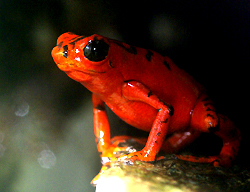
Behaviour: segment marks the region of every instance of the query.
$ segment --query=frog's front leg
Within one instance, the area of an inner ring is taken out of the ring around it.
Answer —
[[[97,145],[98,152],[102,155],[103,152],[110,147],[110,128],[108,119],[107,114],[105,108],[105,104],[97,95],[93,93],[92,96],[93,107],[94,123],[94,130],[95,138]]]
[[[153,123],[148,139],[144,148],[140,151],[128,154],[120,157],[119,160],[123,160],[128,159],[132,161],[136,160],[147,161],[154,161],[156,156],[160,149],[167,133],[169,124],[169,119],[173,114],[174,110],[172,106],[163,102],[163,101],[151,92],[150,89],[141,83],[136,81],[130,81],[123,84],[122,90],[122,96],[131,101],[138,102],[138,101],[146,103],[150,105],[154,108],[158,110],[157,115]]]
[[[94,131],[98,152],[99,152],[102,159],[102,163],[104,163],[108,162],[112,160],[116,160],[117,159],[116,154],[117,151],[126,151],[127,147],[120,147],[113,143],[112,145],[112,142],[110,138],[110,128],[108,118],[105,107],[105,103],[99,97],[99,96],[93,93],[92,96],[93,107],[94,119]]]

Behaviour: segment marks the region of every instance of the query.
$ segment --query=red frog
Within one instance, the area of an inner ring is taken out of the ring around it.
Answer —
[[[57,41],[57,45],[52,51],[53,58],[59,69],[63,71],[71,78],[80,83],[93,93],[92,96],[94,116],[94,131],[98,150],[103,158],[110,155],[113,149],[110,139],[110,128],[108,118],[105,109],[105,104],[119,117],[129,124],[139,129],[150,132],[144,148],[140,151],[121,156],[118,160],[128,160],[132,162],[136,160],[147,161],[154,161],[160,149],[170,153],[175,153],[193,141],[199,136],[201,132],[213,133],[222,139],[223,145],[219,155],[206,157],[196,157],[188,155],[175,155],[180,159],[195,162],[212,163],[216,166],[231,166],[232,161],[235,159],[239,149],[240,141],[240,132],[230,119],[225,116],[217,113],[213,103],[206,93],[206,90],[188,74],[184,71],[176,66],[169,58],[161,55],[154,51],[133,46],[127,44],[116,40],[109,39],[99,35],[93,35],[88,37],[75,35],[69,32],[61,35]],[[172,134],[166,141],[165,139],[167,134]]]

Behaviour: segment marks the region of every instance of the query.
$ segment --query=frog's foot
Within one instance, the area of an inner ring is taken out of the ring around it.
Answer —
[[[139,151],[130,153],[127,155],[123,155],[118,158],[118,161],[124,162],[128,162],[132,164],[135,162],[133,161],[142,161],[151,162],[155,160],[155,156],[150,155],[147,151],[143,150]]]
[[[111,145],[101,153],[102,164],[106,164],[108,162],[114,162],[118,160],[118,157],[132,153],[138,151],[138,149],[142,149],[146,142],[146,139],[140,139],[134,138],[127,136],[117,136],[111,139]]]
[[[133,149],[128,148],[130,147],[120,147],[113,145],[112,144],[109,148],[102,152],[101,157],[102,163],[103,165],[109,162],[112,162],[117,161],[118,157],[124,154],[126,154],[131,150],[133,151]]]
[[[142,149],[145,145],[147,141],[147,138],[136,138],[129,136],[116,136],[112,138],[111,141],[112,146],[117,146],[118,148],[118,146],[122,147],[126,146],[129,147],[127,146],[132,146],[137,149],[138,148]]]
[[[220,156],[222,155],[214,156],[202,157],[198,157],[190,155],[175,155],[177,158],[183,160],[192,162],[203,163],[211,163],[216,167],[222,166],[223,167],[230,167],[232,162],[232,161],[229,156]]]

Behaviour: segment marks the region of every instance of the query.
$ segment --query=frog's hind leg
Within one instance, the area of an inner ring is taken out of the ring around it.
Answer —
[[[195,106],[191,116],[190,127],[195,130],[202,132],[211,132],[215,134],[221,138],[223,142],[223,145],[220,154],[216,156],[202,157],[187,156],[177,155],[178,159],[189,160],[187,161],[206,163],[212,163],[216,166],[231,166],[231,162],[235,159],[239,149],[240,141],[241,137],[240,136],[240,132],[237,127],[233,123],[233,122],[223,115],[217,114],[213,103],[207,95],[203,93],[198,100]]]
[[[194,140],[200,136],[200,132],[198,131],[186,131],[188,132],[184,132],[176,133],[174,134],[165,141],[162,146],[161,149],[162,150],[166,153],[169,154],[176,153],[193,142]]]

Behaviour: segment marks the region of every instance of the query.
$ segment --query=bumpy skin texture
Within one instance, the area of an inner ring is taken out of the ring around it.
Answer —
[[[230,166],[232,161],[235,159],[238,152],[240,140],[240,132],[230,120],[225,116],[216,113],[213,103],[207,95],[205,89],[188,74],[179,68],[167,57],[162,56],[156,52],[146,49],[136,47],[114,40],[109,39],[98,35],[93,35],[88,37],[80,36],[70,33],[64,33],[57,39],[57,45],[52,51],[53,58],[58,67],[74,80],[79,82],[93,93],[94,129],[98,150],[102,157],[110,156],[114,148],[110,141],[110,129],[107,115],[105,109],[105,104],[118,116],[129,124],[139,129],[150,132],[149,136],[144,148],[140,151],[136,152],[120,157],[120,160],[125,159],[133,160],[154,161],[160,149],[170,153],[175,153],[190,143],[199,136],[201,132],[212,132],[218,136],[223,140],[223,146],[219,155],[207,157],[199,157],[177,155],[178,158],[190,161],[197,162],[213,163],[216,166]],[[166,134],[171,134],[173,135],[165,141]]]

